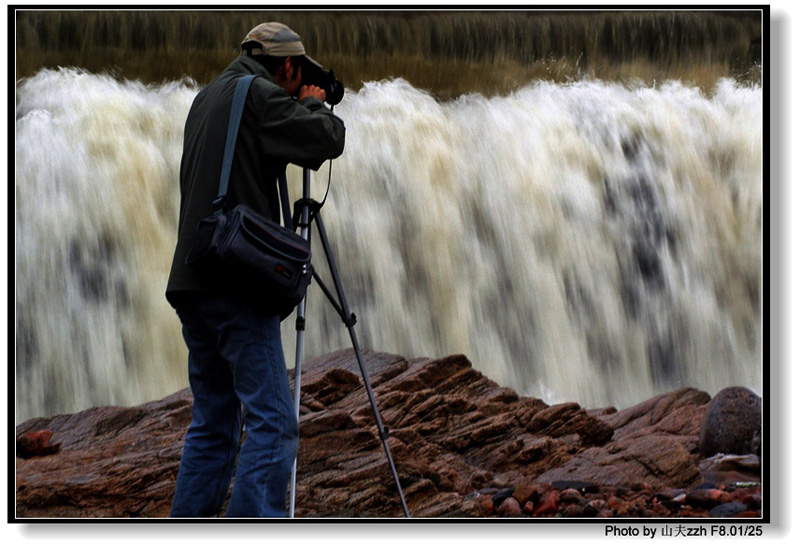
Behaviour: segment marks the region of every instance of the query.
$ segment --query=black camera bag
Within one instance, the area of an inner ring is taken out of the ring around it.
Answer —
[[[312,277],[311,254],[310,242],[294,232],[289,206],[285,175],[279,176],[280,191],[285,227],[260,215],[244,205],[240,205],[223,214],[223,202],[226,195],[235,142],[247,92],[254,76],[245,76],[238,80],[231,111],[218,195],[214,203],[214,213],[199,222],[191,249],[186,259],[186,264],[204,272],[216,276],[223,281],[230,279],[253,290],[254,299],[259,299],[258,293],[269,294],[269,304],[280,314],[281,320],[285,319],[302,300]]]

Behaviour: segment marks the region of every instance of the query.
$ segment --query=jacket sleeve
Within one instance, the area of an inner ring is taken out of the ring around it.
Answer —
[[[343,121],[321,102],[313,98],[306,98],[299,102],[291,98],[286,92],[274,85],[268,84],[258,88],[259,92],[254,93],[255,105],[260,117],[260,148],[263,153],[290,163],[316,170],[327,160],[340,156],[344,150],[345,136],[345,129]]]

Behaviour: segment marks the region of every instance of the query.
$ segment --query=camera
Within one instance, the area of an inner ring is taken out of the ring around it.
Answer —
[[[333,106],[339,103],[343,98],[345,89],[343,84],[335,76],[333,70],[327,70],[309,58],[305,56],[302,66],[301,86],[315,86],[320,88],[326,92],[326,102]]]

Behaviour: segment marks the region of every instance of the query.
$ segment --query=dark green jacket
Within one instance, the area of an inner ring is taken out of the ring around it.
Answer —
[[[277,186],[277,176],[290,163],[316,170],[328,159],[336,158],[343,152],[345,137],[344,123],[314,97],[296,101],[277,85],[264,67],[252,58],[239,56],[213,81],[198,93],[190,109],[184,130],[184,145],[180,171],[180,189],[181,195],[178,238],[166,292],[168,299],[172,304],[180,293],[201,291],[218,293],[229,291],[230,282],[222,278],[208,279],[184,264],[198,221],[212,213],[212,204],[217,194],[228,123],[235,85],[239,77],[250,74],[262,76],[253,80],[245,104],[237,139],[226,200],[226,212],[241,203],[276,221],[280,221],[280,205]]]

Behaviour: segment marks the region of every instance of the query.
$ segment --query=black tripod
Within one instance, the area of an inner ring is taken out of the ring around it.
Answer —
[[[304,239],[310,240],[310,223],[316,223],[336,292],[336,298],[328,289],[314,270],[313,277],[343,321],[349,333],[378,429],[378,434],[383,444],[406,518],[411,517],[407,507],[400,482],[387,441],[389,431],[384,427],[370,383],[368,373],[361,354],[354,328],[357,316],[350,312],[320,213],[321,204],[310,198],[310,171],[306,167],[303,171],[303,198],[295,203],[295,218],[299,217],[300,234]],[[299,422],[301,382],[301,367],[305,326],[306,296],[297,307],[297,317],[296,324],[297,338],[295,360],[295,388],[294,393],[295,413]],[[297,461],[295,460],[292,471],[290,497],[290,517],[294,517],[296,490]]]

